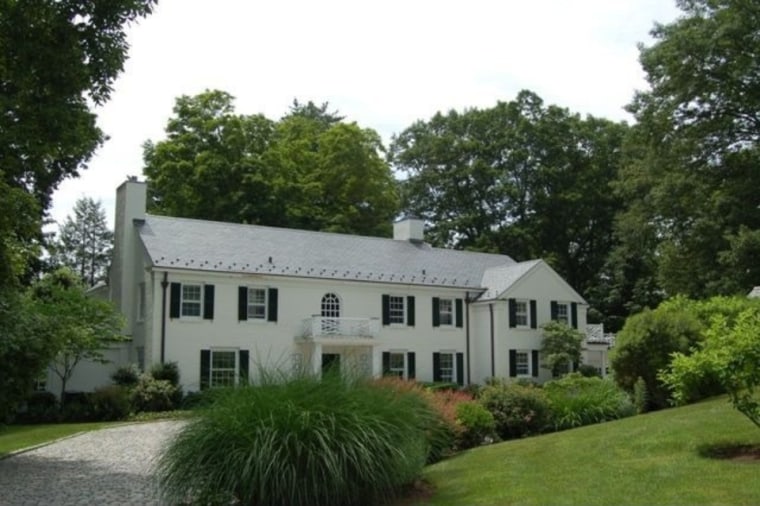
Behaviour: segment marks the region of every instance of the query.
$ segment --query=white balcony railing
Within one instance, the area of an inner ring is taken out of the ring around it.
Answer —
[[[603,324],[588,324],[586,328],[586,341],[589,343],[600,343],[607,344],[610,346],[614,346],[615,338],[615,334],[611,333],[605,333]]]
[[[329,338],[332,339],[352,339],[356,338],[369,339],[375,338],[378,334],[380,328],[379,319],[375,318],[349,318],[341,317],[337,318],[317,316],[303,320],[303,328],[302,337],[309,339]]]

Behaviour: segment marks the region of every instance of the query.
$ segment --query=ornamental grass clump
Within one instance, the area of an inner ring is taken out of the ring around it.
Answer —
[[[636,409],[627,394],[616,386],[612,381],[596,377],[583,377],[575,372],[557,380],[546,383],[544,389],[552,409],[552,424],[555,430],[560,430],[592,424],[631,416],[636,413]]]
[[[322,379],[306,377],[218,391],[210,405],[199,409],[196,417],[184,427],[161,454],[157,463],[157,474],[163,496],[169,503],[271,505],[337,505],[374,504],[390,500],[402,486],[413,481],[421,472],[429,452],[428,428],[434,424],[437,416],[424,399],[413,391],[402,391],[368,382],[345,380],[336,375],[329,375]]]

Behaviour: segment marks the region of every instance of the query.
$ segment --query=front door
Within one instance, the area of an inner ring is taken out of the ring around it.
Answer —
[[[331,374],[340,374],[340,354],[334,353],[322,353],[322,375]]]

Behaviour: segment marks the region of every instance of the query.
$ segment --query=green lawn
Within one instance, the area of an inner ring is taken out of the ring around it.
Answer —
[[[702,456],[704,449],[727,444],[760,445],[760,431],[747,419],[732,408],[724,397],[693,405],[548,435],[508,442],[472,450],[427,468],[423,477],[435,488],[432,497],[417,504],[444,505],[576,504],[581,505],[658,504],[732,504],[760,505],[760,460],[746,461],[718,460]]]
[[[0,428],[0,457],[10,452],[51,441],[80,432],[95,430],[114,425],[118,422],[98,422],[93,423],[52,424],[34,425],[13,425]]]

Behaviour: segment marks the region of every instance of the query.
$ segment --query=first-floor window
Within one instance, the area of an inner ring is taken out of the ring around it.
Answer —
[[[234,386],[238,377],[237,362],[237,351],[233,350],[211,350],[210,379],[210,387]]]
[[[530,363],[530,356],[529,352],[525,351],[516,351],[516,372],[517,376],[531,376]]]
[[[405,369],[405,353],[401,352],[390,352],[390,361],[388,371],[388,375],[395,376],[403,379],[405,376],[406,367]]]
[[[454,353],[441,352],[439,361],[440,381],[452,383],[455,382],[455,370]]]
[[[186,317],[201,317],[201,310],[202,292],[201,285],[195,284],[182,284],[181,316]]]

